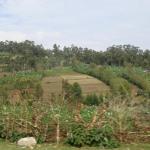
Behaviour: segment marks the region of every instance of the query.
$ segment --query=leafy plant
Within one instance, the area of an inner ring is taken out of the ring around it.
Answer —
[[[67,143],[73,146],[78,147],[82,147],[85,143],[86,138],[86,134],[84,126],[75,124],[73,126],[72,124],[71,130],[68,137],[67,138],[66,143]]]
[[[112,133],[112,129],[108,125],[101,128],[98,128],[86,129],[81,125],[73,125],[72,127],[69,135],[66,142],[71,145],[73,146],[80,147],[85,145],[92,146],[101,146],[109,148],[115,148],[119,146],[119,142],[115,139]]]
[[[85,104],[89,106],[94,106],[92,105],[97,106],[98,106],[100,102],[98,96],[95,94],[91,94],[93,95],[87,95],[84,101],[84,105]]]

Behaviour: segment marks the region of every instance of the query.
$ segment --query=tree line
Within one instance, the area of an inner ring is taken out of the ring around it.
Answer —
[[[29,41],[27,40],[23,42],[5,41],[1,41],[0,44],[0,67],[5,66],[4,68],[8,71],[32,70],[38,70],[49,69],[53,67],[60,66],[67,66],[72,65],[72,64],[75,60],[80,61],[87,64],[94,63],[98,65],[124,66],[128,65],[129,64],[133,66],[138,66],[142,67],[146,69],[150,69],[150,50],[142,50],[141,48],[131,45],[114,45],[110,47],[108,47],[106,51],[96,51],[92,49],[85,48],[79,47],[72,45],[70,47],[66,47],[66,46],[61,49],[59,45],[55,44],[54,44],[52,49],[47,49],[45,48],[41,45],[37,45],[33,42],[35,41]]]

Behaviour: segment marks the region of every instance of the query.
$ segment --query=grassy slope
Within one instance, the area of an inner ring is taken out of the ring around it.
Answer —
[[[58,146],[58,147],[54,145],[39,145],[34,149],[37,150],[79,150],[79,148],[70,147],[68,146],[69,147],[65,146]],[[121,147],[114,150],[149,150],[150,148],[150,144],[140,144],[136,145],[138,144],[135,145],[131,144],[133,145],[129,145],[121,146]],[[7,143],[3,142],[0,142],[0,150],[19,150],[23,148],[18,147],[14,144]],[[80,150],[105,150],[102,148],[98,148],[84,147],[85,148],[80,148]],[[23,150],[27,150],[29,149],[25,149]]]

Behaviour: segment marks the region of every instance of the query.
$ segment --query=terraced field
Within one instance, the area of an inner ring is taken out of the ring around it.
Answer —
[[[42,82],[43,96],[43,100],[48,100],[48,101],[55,97],[58,98],[62,95],[62,78],[58,76],[59,77],[55,76],[57,77],[45,77]]]
[[[93,77],[86,75],[79,74],[77,75],[66,75],[60,76],[69,83],[72,84],[76,82],[80,84],[78,85],[80,85],[82,89],[83,95],[86,95],[94,93],[98,95],[101,93],[101,94],[108,93],[110,89],[108,86],[101,81]]]
[[[101,93],[108,93],[110,89],[110,88],[101,81],[96,79],[92,77],[87,75],[77,74],[73,74],[69,75],[65,75],[52,77],[45,77],[42,82],[43,96],[43,100],[50,100],[55,96],[56,98],[60,98],[61,95],[62,97],[62,91],[63,93],[62,86],[62,81],[65,80],[69,83],[72,84],[76,82],[81,86],[83,95],[87,95],[89,94],[96,93],[98,96]]]

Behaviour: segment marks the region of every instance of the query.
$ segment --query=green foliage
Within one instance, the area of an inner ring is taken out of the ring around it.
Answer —
[[[94,77],[96,77],[96,78],[101,80],[107,84],[111,87],[113,93],[115,94],[130,95],[131,89],[131,85],[124,79],[117,76],[112,70],[107,67],[97,67],[93,69],[94,68],[90,68],[90,66],[82,63],[80,63],[73,66],[73,67],[75,71],[86,74],[90,75]]]
[[[39,143],[48,142],[52,140],[50,139],[54,139],[54,143],[56,138],[55,136],[56,134],[56,124],[58,120],[58,116],[59,118],[60,128],[60,132],[63,132],[69,129],[68,123],[71,123],[73,119],[72,112],[69,111],[66,106],[51,106],[42,102],[35,101],[31,106],[27,103],[21,103],[23,104],[16,106],[0,104],[0,138],[6,139],[11,141],[15,141],[19,138],[22,138],[26,136],[33,136],[37,139]]]
[[[72,85],[67,82],[63,82],[63,88],[65,92],[65,99],[67,100],[71,100],[72,98],[74,102],[78,102],[81,101],[82,97],[82,90],[80,86],[77,82],[73,83],[73,85]]]
[[[123,95],[130,95],[131,87],[131,86],[128,82],[128,81],[122,78],[118,78],[120,77],[116,78],[115,78],[110,81],[110,85],[112,88],[113,92],[117,94],[117,93]]]
[[[87,48],[83,48],[72,45],[71,47],[66,47],[66,46],[62,49],[60,49],[60,46],[55,44],[54,45],[52,49],[46,49],[41,45],[37,45],[33,42],[35,41],[30,41],[26,40],[26,41],[18,43],[19,42],[8,41],[2,42],[4,41],[0,41],[0,70],[7,71],[12,71],[10,72],[25,70],[45,70],[53,68],[51,67],[63,66],[67,66],[75,62],[73,61],[75,60],[80,61],[84,63],[89,64],[106,65],[125,66],[126,64],[130,64],[134,66],[140,66],[149,69],[150,63],[150,51],[148,50],[142,50],[139,48],[135,46],[131,45],[115,45],[111,47],[110,47],[105,51],[100,51],[100,52],[92,50]],[[93,66],[95,65],[90,65]]]
[[[131,69],[127,69],[122,75],[124,78],[128,80],[132,83],[136,85],[141,89],[145,92],[143,92],[140,94],[144,93],[142,94],[145,95],[149,97],[150,97],[150,81],[146,79],[144,79],[146,78],[142,76],[133,70]]]
[[[10,135],[6,138],[10,139],[11,142],[15,142],[19,140],[21,138],[29,136],[25,133],[20,133],[17,131],[12,131],[14,132],[8,134]],[[3,136],[3,138],[4,138],[4,137]]]
[[[109,148],[115,148],[119,146],[119,142],[115,139],[112,133],[112,131],[110,127],[109,126],[105,126],[101,128],[95,128],[89,129],[85,129],[84,126],[80,125],[73,125],[71,129],[70,134],[67,139],[67,143],[73,146],[80,147],[85,145],[92,146],[101,146]]]
[[[0,99],[2,100],[3,99],[7,100],[8,98],[8,87],[5,85],[1,86],[0,87]]]
[[[80,85],[76,82],[72,85],[72,89],[73,97],[76,101],[77,100],[81,99],[82,95],[82,91]]]
[[[119,143],[113,136],[111,126],[110,128],[107,124],[107,126],[105,126],[99,129],[100,128],[94,128],[89,130],[86,137],[86,144],[89,146],[101,146],[109,148],[115,148],[119,147],[120,144]]]
[[[91,107],[86,107],[82,109],[81,110],[80,112],[81,116],[84,121],[84,122],[89,123],[92,121],[93,117],[96,113],[96,107],[94,106],[89,106]]]
[[[95,94],[91,94],[93,95],[87,95],[84,101],[84,105],[85,104],[89,106],[98,106],[100,103],[100,101],[97,95]]]
[[[77,124],[73,125],[72,124],[71,132],[70,130],[69,137],[67,139],[66,143],[67,143],[73,146],[80,147],[84,146],[85,145],[86,135],[85,129],[84,126],[80,125],[75,125]]]

